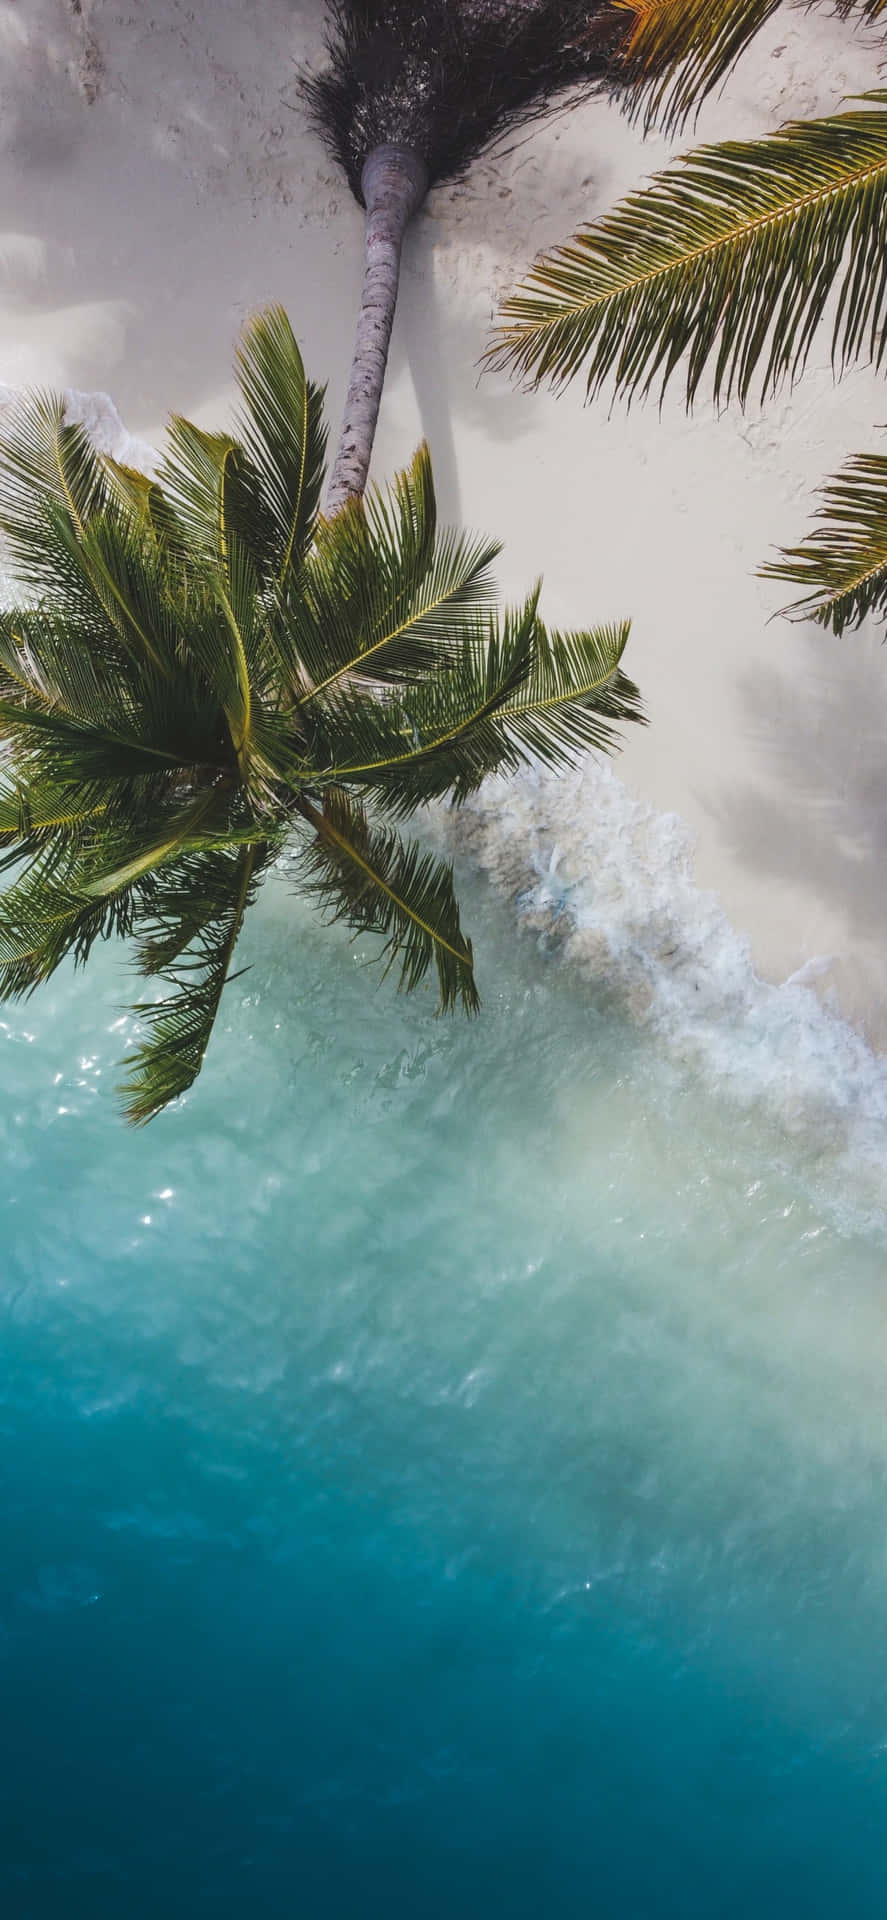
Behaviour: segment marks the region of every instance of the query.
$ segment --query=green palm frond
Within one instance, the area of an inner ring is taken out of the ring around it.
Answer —
[[[96,938],[127,937],[133,929],[134,904],[131,892],[123,892],[109,899],[87,898],[65,870],[72,866],[57,843],[40,849],[24,876],[0,894],[0,999],[25,997],[46,980],[66,958],[72,955],[76,964],[85,964]]]
[[[50,604],[39,608],[27,608],[0,615],[0,695],[26,710],[33,709],[54,712],[85,723],[93,718],[106,726],[109,713],[121,711],[125,703],[131,671],[106,631],[104,648],[96,643],[96,627],[75,617],[60,619]]]
[[[452,532],[438,532],[435,497],[428,448],[420,446],[409,469],[398,474],[387,499],[373,489],[366,501],[350,500],[331,523],[320,522],[316,546],[305,568],[302,597],[292,612],[292,629],[308,685],[303,704],[311,706],[352,674],[380,685],[437,669],[459,652],[463,636],[490,607],[495,591],[489,568],[500,550],[498,542]]]
[[[172,512],[170,503],[155,478],[105,455],[104,466],[111,498],[125,510],[127,516],[144,532],[149,534],[156,543],[181,541],[181,530]]]
[[[627,88],[628,105],[642,109],[647,125],[657,120],[669,126],[681,125],[728,73],[744,50],[781,4],[781,0],[614,0],[615,6],[633,16],[619,62],[620,77]]]
[[[463,639],[459,655],[417,682],[403,684],[382,701],[345,688],[330,711],[330,743],[340,757],[324,768],[324,779],[338,787],[346,782],[374,795],[394,817],[405,818],[423,804],[448,794],[460,801],[479,787],[486,776],[507,766],[513,771],[520,759],[496,717],[532,672],[538,588],[522,608],[505,614],[501,621],[494,615],[479,619]]]
[[[94,599],[96,620],[102,625],[101,616],[114,633],[120,650],[162,676],[171,671],[177,633],[164,582],[155,542],[130,517],[108,512],[94,513],[81,529],[76,529],[58,516],[58,539],[68,551],[71,569],[64,590],[69,603],[75,571],[82,576],[83,586]]]
[[[465,641],[459,661],[418,686],[403,687],[397,696],[380,703],[350,693],[337,705],[334,717],[334,744],[349,755],[325,774],[327,779],[357,785],[376,796],[395,817],[406,817],[420,805],[449,794],[458,805],[494,773],[513,772],[535,758],[555,769],[569,765],[590,748],[612,752],[616,744],[616,724],[643,720],[638,691],[618,667],[628,638],[629,625],[576,634],[550,634],[537,617],[538,592],[522,608],[499,621],[490,617]]]
[[[29,778],[39,768],[58,783],[100,780],[151,780],[223,773],[232,759],[220,717],[209,702],[206,684],[196,672],[181,667],[174,679],[121,663],[111,646],[102,654],[88,631],[85,635],[75,618],[67,627],[60,609],[47,607],[40,610],[20,609],[0,617],[0,738],[29,763]]]
[[[128,656],[150,663],[156,670],[165,671],[162,636],[151,632],[151,620],[158,610],[151,583],[156,574],[156,552],[144,530],[101,503],[85,520],[76,519],[67,506],[45,494],[36,502],[26,529],[12,536],[11,521],[0,518],[0,528],[13,559],[19,590],[28,606],[64,606],[66,619],[75,620],[84,645],[99,649],[107,659]],[[127,599],[126,575],[131,575],[136,597]],[[0,441],[0,471],[6,450]]]
[[[332,920],[342,920],[355,932],[381,935],[386,968],[399,964],[401,988],[415,990],[433,964],[437,972],[440,1011],[451,1011],[459,1002],[467,1013],[477,1012],[479,1001],[474,979],[472,945],[462,934],[451,864],[423,851],[415,842],[405,842],[391,829],[370,825],[361,806],[340,789],[327,790],[321,810],[303,801],[300,811],[315,833],[303,852],[303,879]]]
[[[0,527],[21,589],[42,591],[46,566],[45,534],[47,506],[54,505],[72,526],[80,529],[106,502],[109,488],[104,466],[81,425],[67,422],[63,398],[50,393],[37,392],[21,398],[0,442]]]
[[[187,945],[165,961],[164,969],[174,981],[176,992],[158,1003],[134,1008],[149,1035],[123,1063],[131,1070],[121,1090],[125,1115],[134,1124],[144,1124],[191,1087],[201,1070],[225,985],[231,975],[233,954],[246,911],[255,900],[268,856],[267,844],[254,843],[214,856],[211,885],[205,891],[202,916],[195,929],[191,892],[194,875],[193,860],[152,900],[151,919],[156,931],[147,938],[171,946],[170,923],[178,927],[177,915],[191,913]]]
[[[616,726],[632,722],[646,724],[637,687],[621,670],[620,664],[630,633],[629,622],[577,634],[549,631],[537,620],[534,630],[532,667],[526,681],[510,698],[498,716],[506,736],[526,760],[536,758],[554,769],[573,764],[591,748],[612,753],[618,744]]]
[[[25,708],[0,699],[0,738],[22,762],[36,750],[41,772],[60,783],[135,781],[141,779],[186,777],[198,770],[185,765],[173,742],[166,746],[156,745],[149,731],[147,739],[139,736],[138,726],[142,716],[134,714],[132,731],[125,733],[80,723],[61,713]]]
[[[794,616],[811,618],[838,634],[857,626],[870,613],[887,618],[887,455],[871,454],[854,457],[822,490],[822,501],[815,528],[798,548],[784,549],[780,558],[761,569],[765,576],[787,581],[803,590],[802,597],[785,610]]]
[[[748,46],[782,5],[784,0],[613,0],[613,6],[630,17],[625,38],[615,61],[623,98],[632,113],[640,112],[647,127],[655,123],[670,129],[680,128],[727,75]],[[879,21],[887,12],[887,0],[829,0],[833,11],[843,18],[869,23]]]
[[[184,806],[156,810],[149,832],[133,821],[107,823],[83,880],[83,890],[89,898],[107,898],[132,888],[147,875],[155,875],[189,848],[201,845],[206,838],[215,842],[224,838],[227,824],[224,794],[210,786],[190,797]]]
[[[100,787],[79,785],[75,788],[29,777],[26,785],[14,778],[0,780],[0,845],[37,847],[40,842],[62,830],[66,836],[90,830],[105,814],[106,804]]]
[[[228,433],[216,434],[203,430],[181,416],[172,416],[167,425],[167,449],[159,468],[158,481],[164,497],[171,502],[186,539],[194,550],[212,559],[224,571],[231,537],[249,517],[249,501],[258,494],[258,481],[239,443]]]
[[[234,541],[247,552],[261,582],[285,588],[302,563],[314,530],[323,478],[326,437],[322,417],[323,391],[306,380],[302,359],[287,319],[281,309],[273,308],[251,320],[243,335],[235,367],[243,402],[237,421],[238,435],[208,433],[178,415],[169,422],[168,450],[159,470],[160,483],[190,541],[214,558],[225,573]]]
[[[536,383],[545,379],[560,387],[583,370],[590,396],[611,379],[618,395],[662,391],[680,366],[690,402],[709,367],[715,398],[745,401],[758,374],[762,394],[799,373],[832,293],[837,294],[831,349],[838,368],[863,355],[882,365],[887,350],[887,92],[865,94],[862,106],[823,120],[791,123],[766,139],[702,147],[656,177],[648,190],[631,196],[598,224],[583,230],[572,243],[537,262],[524,286],[506,300],[488,360]]]
[[[285,585],[304,559],[313,531],[323,485],[326,435],[323,419],[324,390],[306,380],[302,359],[286,313],[279,307],[273,307],[256,316],[247,324],[236,357],[236,373],[244,405],[238,420],[239,437],[258,480],[263,519],[258,534],[279,584]]]

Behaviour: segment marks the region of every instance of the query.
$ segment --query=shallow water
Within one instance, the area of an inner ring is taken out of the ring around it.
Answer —
[[[883,1915],[886,1899],[887,1289],[869,1165],[858,1196],[846,1140],[783,1123],[765,1099],[727,1097],[722,1080],[627,1018],[488,904],[479,954],[486,1012],[474,1027],[435,1021],[429,995],[406,1002],[373,982],[339,932],[319,929],[276,879],[248,941],[253,970],[233,987],[202,1084],[183,1109],[132,1136],[113,1115],[113,1067],[125,1048],[127,982],[116,955],[6,1015],[2,1159],[4,1364],[0,1389],[6,1520],[0,1584],[0,1680],[5,1698],[0,1886],[9,1920],[212,1915],[649,1916]]]

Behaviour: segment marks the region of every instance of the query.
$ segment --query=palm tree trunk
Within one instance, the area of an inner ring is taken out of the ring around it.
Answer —
[[[365,273],[355,346],[340,438],[330,480],[325,508],[326,517],[332,517],[353,496],[362,494],[366,484],[379,410],[397,298],[403,238],[410,219],[427,194],[428,174],[423,158],[413,150],[383,144],[370,151],[363,168],[361,183],[366,210]]]

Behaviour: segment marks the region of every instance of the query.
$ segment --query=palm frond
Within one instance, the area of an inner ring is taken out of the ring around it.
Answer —
[[[243,334],[236,358],[236,372],[243,403],[236,422],[240,435],[208,433],[178,415],[169,422],[168,447],[159,471],[160,485],[191,541],[226,570],[232,541],[247,551],[261,583],[283,586],[303,560],[314,527],[323,477],[326,436],[323,420],[323,390],[307,380],[298,347],[283,309],[273,307],[253,317]]]
[[[45,981],[69,955],[78,964],[84,964],[97,938],[128,937],[133,927],[134,903],[130,892],[122,892],[109,899],[97,900],[86,896],[66,877],[64,869],[72,863],[60,857],[58,845],[42,848],[21,880],[0,892],[0,999],[24,997]]]
[[[127,890],[149,875],[155,875],[190,847],[199,846],[206,836],[216,840],[229,837],[224,832],[229,825],[225,794],[210,786],[188,798],[185,805],[156,808],[149,832],[132,819],[114,824],[100,836],[97,851],[90,862],[92,870],[84,873],[83,890],[89,898],[107,898]]]
[[[81,531],[76,531],[58,515],[58,538],[68,549],[72,572],[76,568],[123,647],[139,663],[165,676],[171,671],[176,642],[176,625],[155,539],[131,519],[107,512],[96,512]],[[65,590],[65,603],[70,604],[72,578],[70,573]]]
[[[256,528],[255,545],[262,546],[279,584],[284,584],[305,557],[318,510],[323,481],[326,441],[323,413],[324,390],[306,379],[302,358],[287,316],[281,307],[271,307],[253,318],[246,326],[236,357],[236,372],[244,406],[238,420],[239,436],[257,478],[264,524]]]
[[[564,633],[548,630],[538,620],[534,626],[532,668],[526,680],[511,696],[497,716],[506,737],[524,758],[538,759],[553,769],[573,764],[590,749],[611,753],[619,743],[616,726],[632,723],[646,724],[638,689],[619,666],[631,631],[628,621],[586,632]]]
[[[479,1002],[474,980],[472,947],[462,934],[451,864],[425,852],[415,842],[403,842],[395,831],[370,825],[362,808],[341,790],[331,789],[324,794],[322,810],[304,801],[299,810],[315,831],[303,854],[302,870],[305,885],[315,894],[331,920],[343,921],[356,933],[380,934],[388,967],[399,964],[401,988],[414,990],[433,964],[437,970],[440,1011],[452,1010],[460,1001],[466,1013],[476,1012]]]
[[[266,790],[271,767],[266,754],[270,717],[266,709],[266,695],[274,708],[279,702],[282,672],[297,684],[301,668],[292,643],[288,593],[280,576],[279,528],[263,494],[263,482],[249,455],[231,435],[208,433],[181,417],[175,417],[170,424],[168,450],[160,470],[163,488],[192,552],[192,561],[199,560],[197,581],[186,579],[184,599],[179,595],[176,610],[181,645],[199,667],[209,694],[222,712],[242,777],[258,799]]]
[[[615,7],[632,18],[617,67],[630,108],[642,111],[647,126],[657,121],[671,127],[680,126],[729,72],[741,54],[781,4],[781,0],[612,0]]]
[[[165,748],[154,744],[151,727],[145,729],[148,738],[140,737],[139,725],[144,726],[144,715],[134,715],[131,730],[125,733],[81,723],[69,716],[55,712],[24,708],[0,699],[0,737],[17,756],[32,751],[39,741],[40,763],[44,773],[62,784],[81,780],[109,782],[191,773],[195,769],[177,750],[174,740]]]
[[[781,558],[764,566],[762,575],[790,582],[803,590],[802,596],[785,610],[797,618],[811,618],[839,635],[856,626],[870,613],[887,619],[887,454],[870,454],[853,457],[821,490],[823,503],[817,516],[817,525],[800,546],[783,550]]]
[[[182,665],[175,677],[158,675],[118,656],[112,647],[103,653],[89,629],[84,632],[74,616],[66,624],[62,611],[19,609],[0,616],[0,738],[14,749],[17,764],[28,766],[31,778],[35,762],[55,783],[78,785],[81,781],[158,780],[181,775],[216,774],[230,767],[231,752],[205,682],[192,666]]]
[[[324,777],[368,790],[394,817],[406,817],[420,805],[448,794],[458,805],[487,778],[538,759],[552,768],[570,765],[591,748],[611,752],[617,744],[616,725],[644,721],[637,688],[619,669],[629,630],[628,625],[572,634],[550,633],[538,619],[536,594],[501,622],[491,616],[465,641],[459,663],[417,687],[404,688],[385,701],[367,700],[350,691],[335,709],[333,739],[337,749],[348,753]]]
[[[167,448],[159,467],[159,484],[192,548],[225,572],[233,540],[239,540],[252,554],[255,565],[260,569],[268,536],[261,508],[259,479],[241,444],[229,433],[209,433],[181,416],[172,416],[167,427]],[[260,531],[252,537],[257,519]]]
[[[887,0],[836,0],[835,11],[842,17],[846,18],[858,13],[865,22],[873,22],[882,18],[887,12]]]
[[[584,370],[589,397],[611,379],[618,395],[661,391],[682,366],[689,403],[709,367],[715,399],[746,399],[757,376],[763,395],[800,372],[832,292],[838,296],[831,340],[836,369],[863,355],[882,365],[887,343],[887,92],[863,95],[864,105],[823,120],[791,123],[766,139],[702,147],[656,177],[648,190],[631,196],[600,222],[536,264],[525,284],[506,300],[488,362],[512,368],[525,379],[563,385]]]
[[[490,605],[495,590],[489,570],[500,549],[498,542],[459,533],[437,531],[436,505],[428,449],[421,445],[410,468],[399,474],[387,496],[372,490],[366,500],[351,499],[331,522],[320,521],[315,549],[306,564],[299,603],[292,611],[292,632],[309,684],[301,704],[307,708],[352,674],[381,685],[434,670],[458,654],[463,636]]]
[[[124,509],[128,518],[159,547],[174,555],[182,563],[186,556],[182,529],[176,517],[170,501],[155,478],[104,455],[104,466],[112,499]]]
[[[92,619],[81,620],[75,607],[66,620],[49,601],[41,607],[12,609],[0,614],[0,697],[27,710],[33,707],[54,711],[86,723],[95,720],[105,728],[110,714],[125,710],[132,677],[132,663],[115,643],[117,637],[106,630],[103,636]]]
[[[344,688],[331,710],[329,744],[336,757],[325,767],[317,754],[321,779],[337,786],[348,783],[373,794],[391,816],[406,818],[421,805],[450,793],[461,801],[490,774],[508,767],[513,771],[521,761],[504,731],[493,722],[532,673],[538,597],[538,587],[522,608],[504,616],[486,615],[464,634],[458,655],[446,666],[415,684],[398,686],[382,699],[368,697],[356,688]]]
[[[102,510],[108,498],[108,481],[103,462],[80,424],[66,422],[64,402],[59,394],[37,392],[18,398],[0,438],[0,524],[17,578],[24,590],[42,591],[45,578],[46,505],[54,505],[71,527],[80,533],[94,513]]]
[[[106,804],[100,787],[82,784],[75,786],[15,778],[0,778],[0,843],[15,846],[17,860],[21,858],[20,847],[37,848],[40,842],[61,830],[67,837],[90,830],[105,814]]]
[[[134,513],[132,485],[126,502],[117,472],[94,451],[82,426],[65,423],[63,398],[50,394],[27,395],[17,404],[0,447],[0,523],[20,591],[27,601],[60,601],[68,614],[77,613],[83,626],[92,628],[97,644],[108,643],[104,629],[109,625],[125,648],[146,656],[157,670],[166,671],[169,627],[157,582],[156,541],[147,542],[145,515]]]
[[[154,1005],[134,1007],[149,1035],[123,1063],[131,1070],[121,1090],[125,1115],[133,1124],[144,1124],[188,1090],[198,1076],[209,1043],[245,914],[256,896],[268,854],[266,843],[252,843],[228,853],[216,853],[212,858],[211,879],[205,865],[202,874],[201,919],[195,924],[193,893],[195,859],[188,860],[152,900],[148,951],[156,960],[163,951],[163,969],[174,981],[175,993]],[[184,912],[188,945],[175,944]]]

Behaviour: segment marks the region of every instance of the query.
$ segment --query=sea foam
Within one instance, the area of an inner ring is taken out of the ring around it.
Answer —
[[[582,768],[561,776],[536,768],[507,783],[491,782],[469,809],[440,818],[445,839],[475,859],[513,903],[523,929],[563,964],[593,1005],[650,1028],[676,1068],[698,1075],[735,1109],[759,1110],[819,1173],[838,1174],[844,1205],[859,1224],[887,1226],[887,1171],[884,1148],[887,1119],[887,1064],[809,983],[828,968],[828,956],[809,961],[781,983],[766,982],[755,970],[750,940],[733,926],[718,895],[696,884],[692,832],[676,813],[661,813],[633,795],[608,762],[591,756]]]

